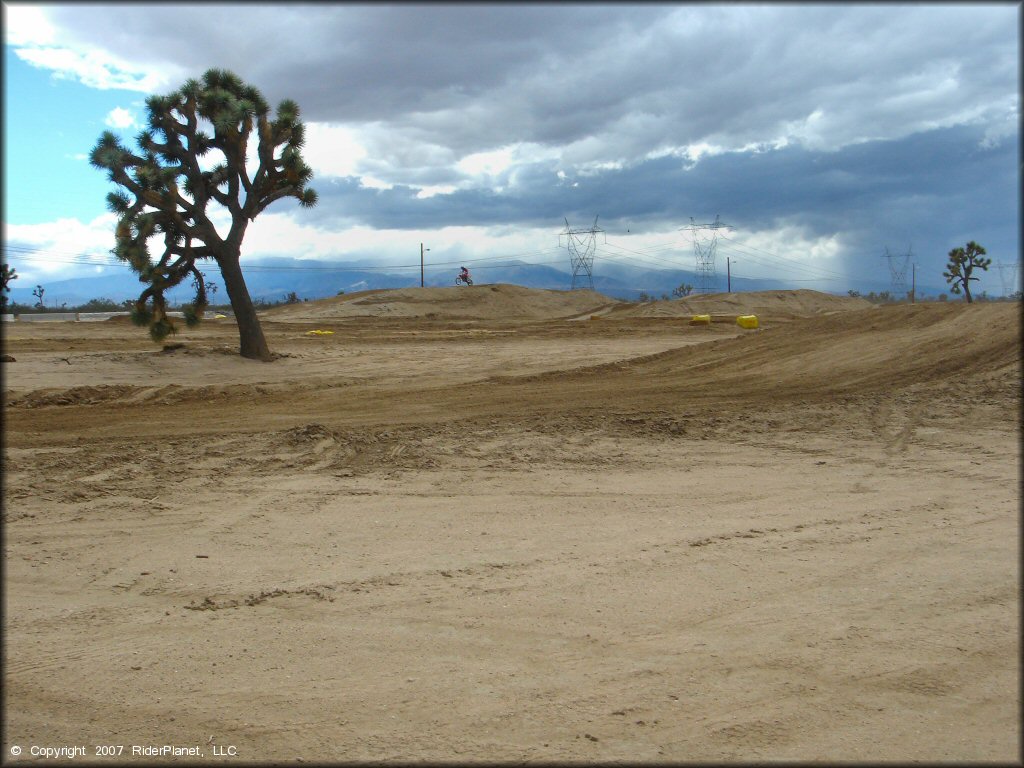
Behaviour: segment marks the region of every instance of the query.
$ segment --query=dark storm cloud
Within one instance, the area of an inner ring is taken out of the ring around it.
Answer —
[[[415,187],[381,190],[362,188],[356,179],[331,180],[318,188],[322,201],[315,214],[327,220],[336,214],[380,228],[423,227],[420,217],[433,217],[436,226],[518,223],[530,226],[570,213],[603,212],[607,218],[650,219],[684,218],[696,211],[725,210],[751,228],[760,228],[788,215],[809,215],[826,222],[836,221],[835,211],[882,209],[907,198],[949,198],[984,185],[991,191],[981,199],[997,194],[1010,206],[1014,197],[1005,195],[1015,184],[1014,148],[1008,141],[990,150],[979,146],[980,132],[975,128],[940,129],[894,141],[872,141],[834,152],[818,152],[797,146],[760,152],[733,152],[704,158],[691,167],[679,158],[668,156],[643,162],[631,167],[560,179],[555,162],[534,164],[516,171],[514,184],[506,191],[464,190],[418,200]]]
[[[163,61],[183,66],[195,75],[212,66],[228,67],[260,87],[272,100],[289,97],[303,105],[307,119],[327,121],[369,121],[393,118],[397,114],[445,109],[527,77],[540,60],[564,44],[571,52],[574,38],[590,47],[607,27],[632,28],[665,12],[654,8],[614,6],[605,7],[400,4],[198,4],[124,4],[116,9],[116,25],[112,25],[112,13],[95,13],[95,7],[55,6],[52,19],[80,41],[98,45],[133,61]]]
[[[309,215],[321,225],[341,228],[356,223],[387,229],[414,229],[453,226],[515,226],[560,229],[566,216],[573,223],[589,223],[596,214],[608,228],[624,229],[627,221],[637,231],[671,222],[682,228],[691,220],[708,221],[718,214],[739,233],[758,232],[782,225],[799,226],[812,238],[843,234],[853,256],[866,253],[873,259],[886,247],[904,248],[913,241],[916,252],[944,258],[950,247],[986,232],[1015,243],[1019,194],[1017,190],[1016,147],[1009,142],[985,149],[980,128],[957,127],[932,131],[898,140],[866,142],[831,153],[794,146],[763,152],[733,152],[705,158],[690,168],[675,157],[660,157],[623,169],[574,178],[560,178],[552,162],[517,170],[515,183],[501,193],[485,189],[464,190],[419,200],[415,188],[366,189],[356,179],[332,180],[318,186],[322,203]]]
[[[823,114],[808,140],[834,146],[856,138],[889,137],[947,122],[955,112],[982,112],[1016,90],[1017,52],[1012,9],[988,6],[614,5],[452,5],[200,4],[125,4],[101,14],[112,6],[55,6],[54,17],[73,36],[131,60],[175,64],[196,75],[210,66],[227,66],[260,87],[273,102],[288,96],[299,101],[307,120],[379,126],[382,142],[419,141],[449,148],[456,157],[520,141],[561,147],[593,137],[588,146],[568,149],[566,160],[638,159],[655,148],[708,141],[730,148],[779,137],[819,111]]]

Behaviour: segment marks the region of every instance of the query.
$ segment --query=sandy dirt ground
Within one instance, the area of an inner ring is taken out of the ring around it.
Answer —
[[[86,758],[103,762],[154,762],[132,747],[194,747],[203,757],[163,757],[160,762],[425,761],[489,762],[1020,761],[1020,304],[884,306],[803,291],[628,305],[594,294],[478,286],[358,294],[267,311],[262,320],[277,361],[262,363],[240,359],[232,321],[210,320],[159,345],[124,320],[4,324],[4,469],[4,763],[44,761],[30,749],[84,747]],[[758,311],[761,329],[743,331],[731,319]],[[710,327],[689,326],[689,312],[713,313]],[[123,747],[121,756],[97,757],[100,746]]]

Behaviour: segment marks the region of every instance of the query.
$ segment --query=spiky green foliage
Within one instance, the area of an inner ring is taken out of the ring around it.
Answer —
[[[18,278],[18,276],[15,269],[10,267],[6,262],[0,265],[0,277],[2,277],[2,290],[0,290],[0,308],[6,309],[8,302],[8,298],[6,294],[10,292],[10,282]]]
[[[294,196],[302,207],[312,207],[318,201],[315,191],[307,187],[313,174],[300,155],[305,135],[297,104],[290,100],[281,101],[275,118],[260,92],[226,69],[209,69],[199,80],[190,79],[172,94],[148,96],[146,126],[135,138],[137,151],[129,150],[111,131],[103,132],[90,155],[90,162],[120,188],[107,196],[107,207],[118,216],[112,253],[132,267],[146,287],[137,301],[133,319],[147,327],[156,342],[175,330],[166,310],[164,292],[191,277],[197,293],[185,318],[189,326],[198,321],[207,305],[206,282],[196,261],[237,259],[246,226],[273,202]],[[211,222],[211,204],[230,213],[231,229],[223,237]],[[150,239],[161,238],[163,251],[155,256],[150,250]],[[253,161],[255,172],[246,168],[248,159]]]
[[[0,279],[2,279],[2,292],[10,292],[9,283],[18,278],[18,276],[15,269],[11,267],[6,263],[2,263],[0,266]]]
[[[969,241],[966,246],[952,249],[949,253],[949,261],[947,265],[947,269],[943,274],[950,286],[950,291],[954,294],[959,295],[963,293],[967,302],[971,304],[973,300],[970,291],[970,281],[979,281],[979,278],[971,276],[974,269],[987,270],[991,264],[991,259],[983,258],[987,251],[974,241]]]

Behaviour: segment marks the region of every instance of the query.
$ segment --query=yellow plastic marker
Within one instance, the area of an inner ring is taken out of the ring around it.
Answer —
[[[746,315],[744,316],[737,316],[736,323],[741,327],[747,329],[757,329],[759,326],[757,315]]]

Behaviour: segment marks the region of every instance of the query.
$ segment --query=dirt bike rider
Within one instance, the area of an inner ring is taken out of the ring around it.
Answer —
[[[459,276],[462,280],[468,284],[470,281],[470,274],[468,270],[465,266],[462,266]]]

